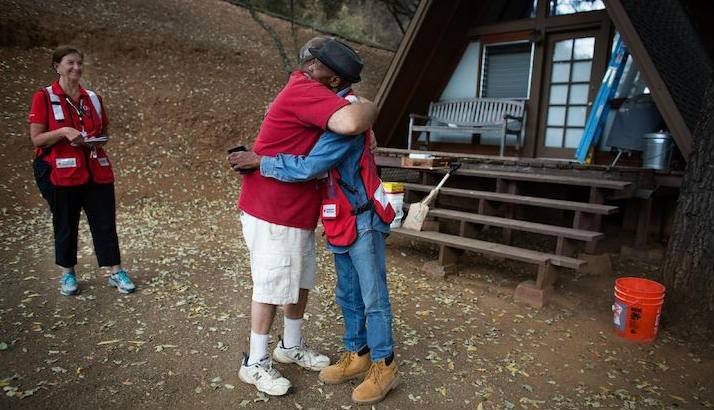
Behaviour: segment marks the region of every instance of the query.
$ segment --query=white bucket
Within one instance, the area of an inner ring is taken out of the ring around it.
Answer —
[[[401,221],[404,215],[403,207],[404,199],[404,192],[396,193],[391,193],[387,192],[385,194],[388,201],[392,206],[395,211],[396,215],[393,221],[390,225],[390,228],[399,228],[401,225]]]

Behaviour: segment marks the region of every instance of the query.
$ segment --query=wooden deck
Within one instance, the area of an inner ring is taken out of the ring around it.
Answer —
[[[537,266],[537,276],[532,289],[527,289],[526,293],[540,292],[536,305],[543,305],[556,277],[556,268],[578,270],[587,263],[576,255],[579,249],[590,254],[597,249],[599,241],[606,238],[602,230],[602,217],[618,213],[619,209],[616,203],[605,203],[611,198],[633,198],[641,187],[651,183],[651,172],[622,166],[615,170],[609,170],[602,166],[588,167],[567,161],[498,157],[470,154],[431,152],[435,156],[456,159],[463,165],[440,191],[438,202],[432,205],[428,217],[437,223],[437,231],[418,232],[394,228],[394,234],[439,245],[439,265],[455,267],[463,251],[504,258]],[[405,182],[406,196],[405,203],[416,202],[433,188],[446,169],[423,169],[405,168],[419,175],[419,183],[412,180]],[[513,237],[524,233],[542,235],[555,238],[555,249],[543,251],[543,242],[539,241],[537,250],[512,245]],[[401,168],[401,158],[412,152],[425,153],[430,152],[393,149],[379,149],[377,161],[381,167]],[[528,219],[527,215],[539,215],[537,209],[565,211],[561,216],[572,218],[568,226],[555,225]],[[576,189],[581,193],[572,198],[550,197],[551,192],[564,190]],[[489,234],[486,241],[480,233],[486,226],[502,230],[500,237]],[[542,196],[520,194],[524,185],[538,184],[537,193]],[[529,212],[516,212],[517,207],[529,206]],[[452,221],[446,232],[441,228],[446,226],[438,221]],[[468,188],[470,180],[479,189]],[[524,292],[520,284],[516,296]],[[588,193],[585,201],[580,200],[583,193]],[[459,233],[453,233],[455,220]],[[550,187],[563,187],[553,191]]]

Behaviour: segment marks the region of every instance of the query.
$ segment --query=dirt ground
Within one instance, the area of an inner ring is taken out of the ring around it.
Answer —
[[[237,370],[249,336],[250,279],[248,258],[234,204],[241,180],[224,163],[225,148],[242,143],[250,145],[265,108],[287,79],[270,39],[245,10],[217,0],[25,1],[0,0],[0,70],[4,91],[0,103],[0,361],[0,408],[212,408],[351,409],[351,384],[330,387],[319,383],[316,374],[288,366],[277,366],[295,384],[290,394],[279,398],[266,397],[238,380]],[[440,282],[421,272],[421,265],[437,256],[434,247],[391,237],[388,246],[388,264],[397,358],[403,384],[375,409],[429,409],[714,408],[714,344],[690,343],[664,329],[653,344],[632,344],[611,334],[613,276],[568,275],[559,282],[555,301],[539,311],[513,302],[512,292],[517,283],[532,276],[521,267],[470,257],[456,275]],[[26,118],[32,93],[52,80],[49,53],[57,43],[74,43],[86,51],[85,85],[103,95],[112,123],[112,140],[108,148],[117,174],[118,224],[124,262],[140,289],[127,297],[106,286],[106,271],[97,267],[87,226],[81,223],[78,272],[82,294],[65,298],[58,293],[58,270],[53,264],[51,217],[33,182]],[[335,270],[330,255],[320,246],[318,285],[311,297],[304,326],[309,344],[337,359],[341,345],[341,315],[334,301]],[[392,56],[389,52],[358,46],[367,66],[359,92],[373,98]],[[642,275],[658,267],[625,261],[614,254],[616,275]],[[287,39],[289,25],[266,16],[266,20]],[[275,341],[283,328],[280,314],[272,335]],[[301,30],[300,43],[313,34]]]

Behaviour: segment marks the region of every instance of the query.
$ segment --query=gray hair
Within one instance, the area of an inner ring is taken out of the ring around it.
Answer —
[[[309,50],[311,48],[319,49],[332,37],[324,36],[316,36],[306,42],[300,50],[298,55],[299,63],[301,68],[305,68],[306,64],[314,59],[314,55],[313,57]]]

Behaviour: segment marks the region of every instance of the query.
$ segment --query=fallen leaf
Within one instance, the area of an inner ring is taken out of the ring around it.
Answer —
[[[113,344],[118,343],[122,341],[121,339],[114,339],[112,340],[102,341],[97,343],[97,347],[98,346]]]
[[[670,394],[669,396],[674,399],[676,400],[684,403],[688,403],[688,401],[682,397],[680,396]]]

